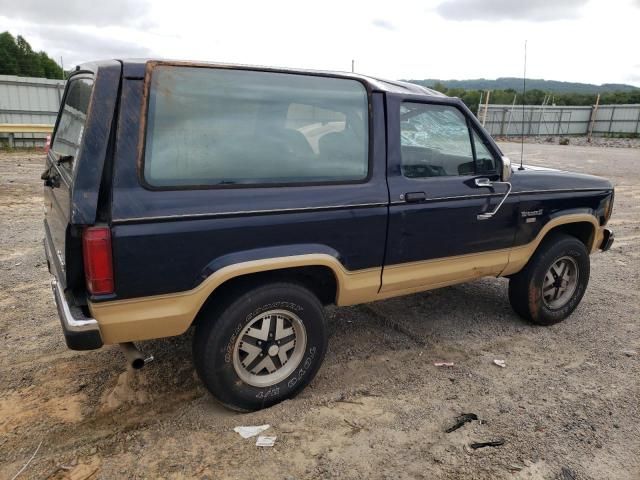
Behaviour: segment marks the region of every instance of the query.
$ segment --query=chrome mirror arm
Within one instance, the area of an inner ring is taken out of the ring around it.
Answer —
[[[507,186],[507,190],[501,201],[499,203],[494,209],[493,211],[480,214],[477,215],[477,220],[486,220],[492,218],[500,209],[510,194],[512,189],[511,183],[507,181],[502,181],[492,182],[487,179],[476,179],[476,185],[480,187],[490,187],[494,185],[502,184]]]

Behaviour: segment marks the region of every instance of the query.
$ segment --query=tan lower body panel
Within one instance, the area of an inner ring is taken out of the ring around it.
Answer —
[[[361,303],[375,297],[380,287],[381,267],[348,272],[336,258],[325,254],[301,255],[245,262],[225,267],[217,271],[192,290],[177,293],[130,299],[88,304],[93,317],[98,321],[103,342],[107,344],[172,336],[184,333],[192,323],[203,304],[213,291],[223,283],[238,276],[270,270],[308,266],[325,266],[331,269],[335,275],[338,288],[336,303],[342,305]]]
[[[516,273],[524,267],[548,231],[561,224],[580,222],[589,222],[594,226],[594,232],[589,247],[591,252],[596,250],[603,238],[602,229],[593,215],[583,214],[573,214],[553,219],[545,225],[534,241],[520,247],[389,266],[385,267],[382,288],[380,282],[383,268],[373,268],[355,271],[347,271],[338,260],[327,254],[312,254],[251,261],[225,267],[211,275],[199,286],[191,290],[178,293],[99,303],[89,303],[90,311],[99,324],[103,342],[107,344],[166,337],[184,333],[192,323],[204,303],[214,290],[228,280],[243,275],[265,271],[306,266],[326,266],[333,271],[337,282],[336,304],[340,306],[359,304],[451,285],[486,276],[502,276]]]

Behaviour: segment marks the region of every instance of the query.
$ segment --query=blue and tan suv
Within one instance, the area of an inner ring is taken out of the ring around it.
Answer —
[[[583,297],[589,278],[589,253],[609,249],[614,237],[606,227],[614,203],[612,183],[597,177],[538,168],[515,169],[461,101],[412,84],[381,80],[354,74],[161,61],[110,61],[81,65],[69,78],[44,171],[46,248],[54,292],[67,344],[72,349],[94,349],[106,344],[121,344],[136,367],[144,364],[133,342],[181,334],[194,325],[193,361],[202,380],[219,402],[238,410],[256,410],[299,393],[319,370],[327,345],[326,304],[353,305],[455,284],[486,276],[509,277],[509,298],[517,314],[537,324],[553,324],[569,316]]]

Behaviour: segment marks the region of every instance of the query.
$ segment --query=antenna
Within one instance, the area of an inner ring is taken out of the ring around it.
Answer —
[[[525,112],[526,80],[526,75],[527,53],[527,40],[525,40],[524,47],[524,61],[523,84],[522,107],[521,138],[521,160],[519,170],[524,170],[523,164],[524,148],[524,141],[525,119]]]

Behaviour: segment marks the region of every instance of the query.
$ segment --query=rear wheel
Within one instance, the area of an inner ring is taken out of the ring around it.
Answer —
[[[193,352],[196,369],[201,379],[213,395],[222,403],[232,409],[244,411],[255,410],[269,406],[296,395],[312,380],[321,365],[327,347],[327,328],[323,307],[315,295],[301,285],[281,282],[256,287],[237,295],[207,312],[196,328]]]
[[[514,310],[525,319],[541,325],[551,325],[562,321],[572,313],[580,302],[587,288],[590,272],[589,256],[585,245],[578,239],[569,235],[557,233],[547,238],[540,246],[525,268],[510,279],[509,288],[509,299]]]

